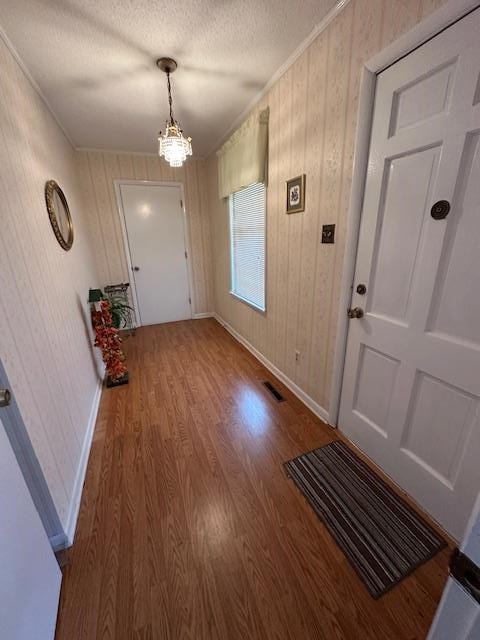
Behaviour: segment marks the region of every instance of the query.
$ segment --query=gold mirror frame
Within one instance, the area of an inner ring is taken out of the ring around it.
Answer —
[[[66,198],[61,188],[55,180],[48,180],[45,185],[45,197],[47,209],[51,225],[57,240],[62,248],[67,251],[72,247],[74,236],[72,219]],[[68,237],[66,240],[63,236],[57,218],[57,211],[55,210],[54,195],[56,192],[64,208],[68,226]]]

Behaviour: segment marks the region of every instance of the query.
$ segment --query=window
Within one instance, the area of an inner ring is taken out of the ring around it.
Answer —
[[[264,183],[255,183],[229,196],[230,222],[231,264],[231,293],[260,310],[265,311],[265,227],[266,191]]]

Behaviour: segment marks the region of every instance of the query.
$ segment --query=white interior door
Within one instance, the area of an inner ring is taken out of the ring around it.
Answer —
[[[142,325],[157,324],[191,318],[191,310],[185,237],[184,217],[180,186],[130,183],[120,185],[120,195],[126,226],[140,321]]]
[[[0,638],[11,640],[50,640],[54,638],[61,581],[61,573],[44,529],[30,495],[3,426],[0,420]]]
[[[480,72],[480,13],[478,9],[379,75],[377,83],[370,150],[351,307],[364,309],[364,318],[350,320],[339,427],[447,529],[457,540],[462,537],[480,482]],[[445,219],[433,219],[431,209],[437,201],[448,201],[452,208]],[[366,294],[357,293],[357,286],[366,285]]]
[[[478,640],[480,636],[480,603],[479,598],[475,599],[462,585],[453,578],[449,577],[428,636],[428,640]],[[480,493],[479,495],[468,526],[466,535],[460,548],[464,555],[468,557],[476,566],[480,568]],[[474,586],[478,583],[473,574],[468,579]]]

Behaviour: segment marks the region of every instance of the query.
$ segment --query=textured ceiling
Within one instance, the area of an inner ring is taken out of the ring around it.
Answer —
[[[279,68],[335,4],[336,0],[191,0],[167,2],[163,0],[0,0],[0,23],[76,147],[145,152],[156,152],[156,132],[163,127],[168,110],[165,77],[155,66],[155,58],[167,55],[177,59],[180,67],[172,77],[175,113],[187,135],[193,136],[194,155],[205,155]]]

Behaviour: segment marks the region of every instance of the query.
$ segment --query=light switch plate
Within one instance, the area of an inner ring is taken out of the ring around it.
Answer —
[[[328,224],[322,226],[322,243],[334,243],[335,233],[335,224]]]

